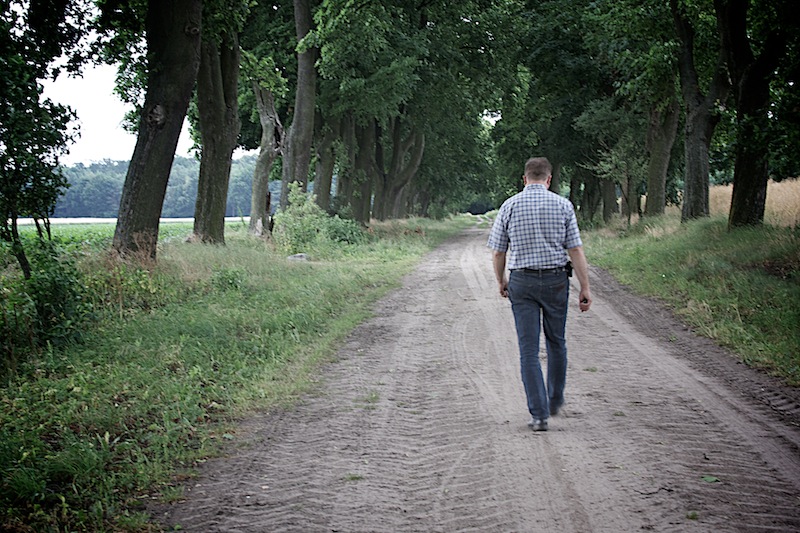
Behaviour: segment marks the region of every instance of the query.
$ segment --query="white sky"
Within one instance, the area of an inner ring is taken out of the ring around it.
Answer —
[[[116,67],[104,65],[86,69],[82,78],[71,78],[65,75],[60,76],[55,82],[44,81],[44,95],[54,101],[71,107],[77,114],[80,127],[80,137],[70,148],[70,154],[59,159],[63,165],[85,164],[106,159],[128,161],[132,156],[137,137],[126,132],[121,125],[124,115],[127,110],[126,105],[113,93]],[[185,123],[175,155],[187,156],[192,143]]]

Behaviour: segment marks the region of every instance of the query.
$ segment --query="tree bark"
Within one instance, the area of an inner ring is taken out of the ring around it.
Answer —
[[[282,136],[282,126],[274,105],[274,96],[272,92],[261,87],[257,82],[253,80],[252,85],[262,131],[260,141],[259,150],[254,171],[251,193],[251,204],[249,232],[254,235],[261,236],[270,230],[270,206],[269,179],[272,167],[280,151],[280,143]]]
[[[584,170],[577,171],[581,174],[584,187],[579,213],[586,222],[592,222],[600,206],[602,199],[602,184],[600,179]]]
[[[137,141],[129,166],[120,202],[119,215],[112,246],[121,255],[137,254],[141,259],[155,260],[160,217],[172,163],[200,62],[200,44],[202,0],[176,0],[169,2],[149,0],[146,21],[146,37],[148,53],[148,75],[146,96],[140,120]]]
[[[17,213],[13,213],[10,219],[11,223],[10,228],[10,235],[8,239],[11,243],[11,250],[18,262],[22,271],[24,279],[29,280],[32,276],[32,268],[30,262],[24,249],[18,229],[18,220]]]
[[[785,32],[776,27],[770,28],[757,58],[752,49],[747,21],[749,2],[741,0],[716,0],[714,2],[736,103],[737,117],[737,138],[735,156],[733,190],[728,223],[729,227],[763,224],[769,174],[768,170],[769,148],[768,142],[770,95],[770,82],[786,50],[787,45]]]
[[[679,105],[676,98],[672,98],[663,110],[654,107],[651,111],[647,137],[647,146],[649,153],[647,173],[647,195],[644,216],[664,215],[666,206],[666,187],[667,175],[671,158],[671,153],[677,133],[679,118]]]
[[[694,60],[694,29],[679,9],[677,0],[669,0],[674,22],[680,42],[679,63],[680,80],[685,109],[685,182],[683,194],[682,221],[709,216],[709,202],[708,198],[709,180],[709,156],[711,137],[720,118],[712,112],[715,105],[726,97],[729,87],[721,49],[713,78],[705,95],[701,91]]]
[[[311,47],[298,54],[298,71],[294,113],[284,146],[281,207],[288,205],[288,185],[292,182],[300,182],[303,191],[307,190],[308,179],[313,139],[316,90],[316,75],[315,64],[319,49]],[[295,25],[297,38],[299,43],[311,30],[313,22],[309,0],[294,0]]]
[[[201,243],[224,244],[224,232],[226,207],[232,157],[241,127],[238,108],[238,87],[240,56],[238,36],[234,33],[226,35],[220,45],[209,39],[204,39],[201,46],[201,60],[197,82],[197,98],[202,148],[197,198],[195,208],[194,235]]]

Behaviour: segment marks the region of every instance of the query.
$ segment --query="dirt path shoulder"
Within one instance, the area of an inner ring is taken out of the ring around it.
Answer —
[[[713,344],[692,334],[655,302],[632,296],[601,270],[591,269],[595,305],[589,313],[579,314],[573,294],[567,329],[570,353],[566,405],[547,432],[531,433],[518,371],[518,355],[510,304],[496,294],[485,230],[472,228],[433,251],[397,290],[376,304],[375,316],[356,329],[340,351],[338,362],[324,369],[317,392],[292,411],[267,413],[244,423],[241,442],[225,457],[208,462],[186,492],[186,501],[153,511],[162,525],[192,532],[601,532],[660,531],[667,532],[800,531],[800,402],[797,393],[742,365]]]

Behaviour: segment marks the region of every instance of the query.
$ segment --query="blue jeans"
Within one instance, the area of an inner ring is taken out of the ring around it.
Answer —
[[[566,272],[531,273],[519,270],[511,271],[508,287],[508,291],[516,326],[520,355],[521,375],[527,399],[528,409],[533,418],[546,420],[549,416],[551,408],[556,409],[563,405],[567,366],[567,354],[565,332],[569,292],[569,279]],[[543,327],[546,341],[547,359],[547,388],[545,384],[539,358],[540,327]]]

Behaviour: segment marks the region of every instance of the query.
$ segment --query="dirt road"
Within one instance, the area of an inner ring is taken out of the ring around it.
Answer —
[[[375,317],[358,327],[341,350],[340,359],[320,376],[319,392],[291,411],[265,414],[244,423],[241,440],[229,456],[208,462],[187,488],[185,501],[157,511],[163,525],[193,532],[604,532],[659,531],[663,532],[800,531],[800,395],[796,389],[782,389],[762,374],[748,369],[708,341],[695,337],[655,303],[631,296],[601,271],[592,268],[594,303],[591,312],[579,314],[573,291],[568,326],[569,363],[566,405],[547,432],[531,433],[518,371],[518,357],[510,303],[497,295],[484,228],[468,230],[437,249],[392,293],[376,306]]]

